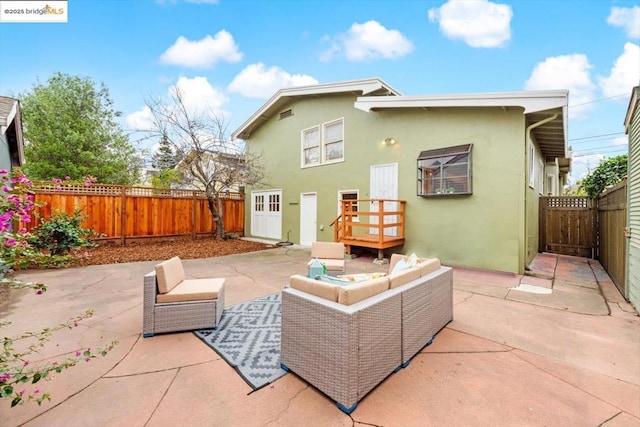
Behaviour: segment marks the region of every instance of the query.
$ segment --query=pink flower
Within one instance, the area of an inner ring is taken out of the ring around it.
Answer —
[[[36,295],[42,295],[43,293],[43,291],[42,290],[38,290],[36,293]]]
[[[84,184],[85,187],[90,187],[91,185],[91,183],[87,181],[85,181]]]
[[[72,178],[70,176],[66,176],[65,179],[66,180],[68,181]]]
[[[81,353],[80,351],[76,351],[76,357],[78,357],[82,354]]]
[[[91,360],[88,356],[86,359],[85,357],[85,361],[88,362]]]
[[[39,389],[35,389],[34,392],[34,394],[39,394],[40,392],[40,390]]]
[[[5,169],[1,169],[3,170],[0,170],[0,175],[6,175],[10,172],[9,171]]]
[[[23,227],[19,229],[19,233],[23,234],[27,233],[27,229]]]
[[[61,179],[57,178],[52,178],[52,182],[57,183],[61,183],[62,181]]]
[[[29,365],[29,361],[25,361],[23,365],[24,367],[25,365],[25,367]]]

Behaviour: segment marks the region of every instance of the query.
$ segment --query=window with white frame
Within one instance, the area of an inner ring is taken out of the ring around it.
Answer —
[[[535,148],[532,142],[529,145],[529,186],[534,189],[535,183]]]
[[[330,163],[338,162],[344,160],[344,119],[333,120],[320,125],[309,128],[302,131],[302,167],[307,167]]]
[[[350,212],[352,216],[351,219],[353,221],[358,221],[358,216],[353,213],[359,212],[359,204],[357,201],[359,197],[358,190],[340,190],[338,193],[338,214],[339,216],[342,212],[343,201],[346,212],[344,213]]]
[[[320,164],[320,126],[316,126],[302,131],[302,162],[303,166],[311,166]]]

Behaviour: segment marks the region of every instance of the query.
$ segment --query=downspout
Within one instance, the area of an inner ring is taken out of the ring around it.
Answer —
[[[536,128],[556,119],[559,114],[554,114],[546,118],[530,125],[526,128],[525,135],[525,171],[527,171],[524,186],[524,235],[525,239],[524,244],[524,253],[522,259],[524,262],[524,270],[528,267],[527,263],[528,258],[529,240],[528,228],[529,222],[527,204],[527,196],[531,171],[529,171],[529,143],[532,143],[531,138],[531,131]],[[535,170],[535,165],[532,166]]]

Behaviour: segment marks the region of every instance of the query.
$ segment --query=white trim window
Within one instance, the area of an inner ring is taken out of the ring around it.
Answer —
[[[320,140],[320,126],[316,126],[302,131],[302,166],[305,167],[318,165],[321,163]]]
[[[535,154],[536,152],[533,143],[529,143],[529,187],[534,188],[535,188]]]
[[[302,130],[301,135],[302,156],[301,163],[301,167],[310,167],[319,165],[344,161],[344,119],[341,118],[312,127]]]

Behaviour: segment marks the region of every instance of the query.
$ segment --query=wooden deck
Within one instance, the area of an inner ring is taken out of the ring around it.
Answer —
[[[406,202],[402,200],[374,199],[362,199],[358,200],[343,200],[341,213],[331,224],[334,228],[334,241],[343,242],[349,255],[353,246],[377,249],[379,259],[384,258],[384,250],[404,245],[405,239],[405,208]],[[362,211],[362,207],[370,207],[371,211]]]

